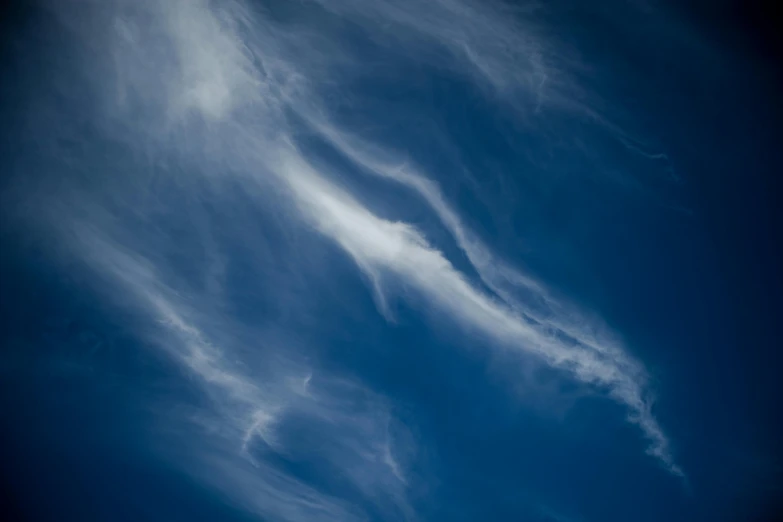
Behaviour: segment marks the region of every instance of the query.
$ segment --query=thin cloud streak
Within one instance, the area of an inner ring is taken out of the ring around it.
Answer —
[[[569,367],[568,358],[557,354],[558,343],[552,344],[553,332],[563,334],[577,343],[587,353],[573,358],[582,360],[573,371],[584,381],[609,386],[617,399],[631,408],[631,419],[641,427],[651,443],[649,453],[664,462],[673,473],[681,476],[682,470],[674,464],[667,438],[649,411],[651,406],[643,399],[646,376],[642,366],[610,339],[597,336],[596,331],[600,326],[579,319],[579,314],[553,298],[543,283],[512,268],[497,258],[462,222],[455,211],[448,205],[437,184],[422,175],[406,160],[392,161],[390,153],[341,133],[332,127],[322,123],[315,126],[330,144],[368,173],[399,183],[416,192],[430,207],[453,236],[457,244],[476,270],[482,282],[496,295],[501,298],[509,313],[504,319],[519,322],[531,331],[549,347],[546,356],[557,366]],[[365,259],[356,259],[362,268],[369,266]],[[595,377],[585,368],[600,369]],[[376,280],[375,272],[371,272],[371,279]],[[422,244],[420,237],[414,243]],[[417,268],[411,273],[420,273]],[[497,331],[495,326],[488,331]]]
[[[306,419],[318,432],[321,448],[318,458],[344,473],[362,496],[390,513],[398,513],[405,520],[415,520],[415,514],[407,499],[407,485],[402,465],[393,455],[401,450],[402,439],[391,437],[388,425],[396,420],[383,400],[357,384],[328,377],[318,379],[314,387],[312,371],[291,364],[287,371],[259,371],[258,361],[249,372],[246,364],[239,366],[229,361],[245,351],[235,346],[220,346],[212,342],[196,322],[203,311],[189,310],[177,292],[167,286],[159,276],[155,264],[132,253],[104,238],[91,226],[79,227],[72,224],[70,229],[83,259],[100,275],[115,286],[109,294],[124,296],[122,306],[143,310],[159,327],[148,331],[147,341],[163,349],[195,378],[212,402],[212,408],[184,421],[203,425],[205,429],[198,441],[185,444],[194,453],[183,465],[231,497],[243,508],[281,520],[301,521],[310,520],[325,521],[366,520],[362,508],[320,491],[268,462],[263,456],[270,451],[285,458],[308,452],[307,448],[292,446],[281,435],[292,418]],[[217,330],[226,334],[236,328],[228,318],[219,318]],[[287,349],[268,348],[260,352],[279,358]],[[364,397],[361,408],[351,402],[351,397]],[[407,436],[403,444],[408,448],[413,444]],[[255,449],[260,445],[266,450],[259,454]],[[274,361],[261,359],[265,367]]]
[[[411,60],[432,60],[443,64],[443,54],[451,57],[453,70],[461,74],[465,74],[480,85],[489,86],[493,92],[509,100],[526,102],[532,98],[534,108],[561,96],[556,90],[568,86],[571,90],[575,84],[565,82],[564,73],[554,65],[565,60],[550,43],[546,41],[529,17],[541,8],[539,2],[525,2],[512,7],[498,3],[492,6],[470,0],[381,0],[370,2],[358,0],[310,0],[341,17],[354,20],[374,39],[390,42],[398,50],[408,51]]]
[[[329,183],[293,151],[281,160],[279,171],[290,185],[300,205],[300,209],[320,231],[340,244],[354,259],[360,268],[371,267],[370,277],[375,277],[376,270],[389,270],[468,326],[475,328],[504,345],[532,353],[554,367],[567,370],[580,381],[609,388],[610,394],[631,409],[630,419],[640,426],[651,443],[649,453],[662,461],[673,474],[682,475],[680,468],[674,464],[665,435],[650,411],[651,406],[644,397],[645,377],[639,364],[614,346],[602,346],[586,333],[575,330],[573,325],[557,320],[547,323],[545,319],[529,321],[525,317],[537,317],[535,310],[510,299],[507,291],[497,290],[506,302],[498,302],[471,285],[464,275],[456,270],[441,252],[431,247],[421,233],[409,225],[378,218],[346,192]],[[468,255],[482,274],[487,272],[492,258],[481,244],[466,242],[467,235],[455,214],[450,211],[429,182],[409,174],[390,173],[386,175],[420,191],[439,215],[443,212],[444,220]],[[552,333],[553,328],[568,335],[579,344],[570,347]],[[492,289],[500,287],[489,276],[483,276]],[[516,280],[529,280],[520,276]]]

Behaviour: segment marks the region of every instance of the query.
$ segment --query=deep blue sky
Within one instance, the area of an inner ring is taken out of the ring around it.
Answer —
[[[780,320],[783,314],[780,190],[783,73],[774,50],[778,28],[764,8],[737,2],[556,1],[535,9],[524,3],[450,1],[158,2],[11,2],[4,8],[0,54],[0,341],[0,483],[5,511],[15,520],[508,521],[560,522],[775,520],[783,493],[783,447]]]

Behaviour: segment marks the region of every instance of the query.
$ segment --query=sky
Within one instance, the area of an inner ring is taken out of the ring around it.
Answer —
[[[17,520],[345,522],[364,521],[506,521],[561,522],[774,520],[783,497],[783,449],[780,323],[783,291],[779,193],[782,70],[773,51],[775,30],[766,12],[733,2],[428,0],[43,0],[8,3],[3,12],[0,58],[0,341],[0,485],[6,510]]]

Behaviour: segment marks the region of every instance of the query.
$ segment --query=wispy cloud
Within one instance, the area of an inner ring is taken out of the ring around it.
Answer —
[[[502,13],[485,4],[465,0],[319,1],[257,7],[237,1],[175,0],[167,2],[116,0],[107,2],[64,2],[51,6],[86,56],[73,74],[97,94],[82,116],[104,135],[140,156],[155,174],[122,177],[120,167],[96,174],[88,160],[81,167],[87,180],[60,181],[69,190],[46,197],[50,212],[33,216],[58,232],[60,240],[104,280],[110,281],[111,298],[143,312],[154,325],[145,336],[191,374],[212,401],[212,409],[198,417],[208,426],[201,444],[189,444],[196,457],[182,460],[192,471],[259,515],[285,520],[361,520],[374,509],[390,519],[415,519],[406,462],[416,445],[388,401],[360,384],[304,363],[306,349],[283,346],[233,316],[229,284],[234,257],[214,239],[229,234],[251,252],[257,279],[264,272],[267,294],[287,291],[275,274],[274,256],[289,254],[285,262],[306,273],[305,266],[329,273],[330,267],[261,240],[265,228],[214,220],[212,214],[233,215],[234,207],[249,203],[271,215],[282,236],[304,223],[341,248],[367,278],[381,313],[391,319],[387,295],[401,285],[410,299],[448,317],[458,327],[481,334],[494,349],[531,356],[580,383],[597,388],[622,405],[650,442],[648,452],[679,476],[666,434],[651,413],[651,392],[644,368],[605,328],[552,294],[542,282],[502,260],[474,233],[459,208],[444,195],[435,180],[439,177],[380,144],[357,138],[358,130],[332,117],[331,100],[350,110],[356,81],[365,64],[342,22],[351,21],[385,57],[434,65],[448,55],[447,67],[519,104],[535,109],[591,111],[576,83],[566,79],[570,64],[532,21],[535,9]],[[305,141],[314,139],[339,156],[357,171],[407,190],[434,214],[478,273],[478,282],[462,271],[414,225],[384,217],[362,198],[351,177],[338,173],[338,165],[306,151]],[[285,431],[298,422],[325,438],[321,453],[306,457],[340,474],[347,487],[332,492],[314,477],[305,480],[280,465],[308,452]],[[196,284],[181,263],[198,258],[207,260]],[[178,216],[194,199],[213,209],[194,218]],[[54,123],[68,133],[69,115],[64,111]],[[192,245],[180,233],[187,226],[198,229]],[[251,347],[239,330],[259,334]]]
[[[664,462],[674,474],[683,473],[673,462],[666,437],[650,412],[651,404],[644,397],[646,381],[641,365],[612,343],[601,343],[590,328],[572,323],[569,316],[557,315],[565,310],[549,297],[543,287],[530,278],[500,264],[500,271],[494,268],[492,255],[481,243],[471,240],[456,216],[445,204],[434,185],[413,174],[391,170],[382,170],[385,176],[410,186],[421,193],[452,232],[483,279],[504,301],[499,301],[480,291],[412,226],[379,218],[350,195],[326,181],[293,151],[281,160],[279,171],[292,187],[302,211],[321,232],[337,241],[355,260],[359,267],[390,271],[417,289],[440,308],[449,311],[462,325],[479,330],[502,345],[533,353],[553,366],[567,370],[582,382],[608,387],[612,396],[630,408],[630,419],[641,427],[651,442],[650,453]],[[512,295],[515,285],[539,298],[539,306],[526,305]]]
[[[407,479],[400,458],[411,451],[414,443],[384,400],[356,382],[327,375],[322,376],[296,362],[293,347],[259,346],[254,361],[237,361],[236,356],[248,351],[231,332],[243,327],[227,317],[204,317],[206,305],[190,295],[186,298],[165,283],[154,263],[104,238],[94,227],[71,224],[82,258],[113,286],[106,292],[127,307],[144,312],[157,326],[148,329],[144,340],[164,350],[185,368],[210,400],[210,409],[192,411],[183,419],[168,419],[204,428],[197,440],[187,437],[176,443],[186,448],[174,451],[179,458],[183,453],[194,452],[181,463],[204,480],[216,486],[239,505],[256,513],[282,520],[366,520],[366,503],[393,518],[411,520],[416,517],[407,499]],[[347,491],[353,503],[327,492],[285,471],[276,461],[302,458],[320,461],[350,485]],[[309,429],[318,440],[316,455],[311,448],[285,436],[292,421],[299,435]],[[199,325],[204,324],[220,333],[223,345],[212,341]]]

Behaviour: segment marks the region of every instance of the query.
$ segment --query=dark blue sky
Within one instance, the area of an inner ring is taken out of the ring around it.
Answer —
[[[111,0],[107,2],[10,2],[4,7],[0,73],[0,241],[0,434],[0,483],[5,511],[15,520],[506,521],[562,522],[775,520],[783,493],[781,343],[777,329],[783,314],[780,193],[781,69],[774,48],[780,33],[767,10],[738,2],[558,1],[543,5],[462,0],[312,0],[297,2]]]

